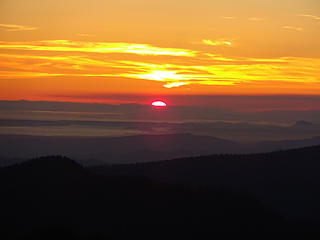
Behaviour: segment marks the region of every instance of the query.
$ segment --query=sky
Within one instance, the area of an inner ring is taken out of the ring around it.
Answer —
[[[320,109],[319,104],[306,104],[305,99],[318,99],[320,89],[320,0],[231,0],[227,1],[209,0],[87,0],[0,0],[0,83],[1,93],[0,100],[16,100],[94,102],[117,104],[122,103],[138,103],[147,104],[150,100],[158,98],[171,99],[168,105],[216,105],[213,96],[220,96],[228,107],[232,101],[243,101],[243,96],[257,96],[254,107],[269,110],[279,109]],[[264,96],[275,96],[272,101]]]

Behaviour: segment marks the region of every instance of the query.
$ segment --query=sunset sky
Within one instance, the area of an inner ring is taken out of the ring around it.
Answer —
[[[146,103],[144,98],[133,96],[147,96],[151,98],[177,96],[190,96],[182,104],[192,104],[194,100],[192,96],[275,95],[279,96],[288,95],[309,96],[320,95],[320,0],[231,0],[227,1],[209,0],[52,0],[0,0],[0,74],[1,100],[38,100],[117,103],[128,102]]]

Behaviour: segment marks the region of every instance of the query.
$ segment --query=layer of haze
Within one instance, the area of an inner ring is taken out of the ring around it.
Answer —
[[[246,107],[259,106],[259,102],[253,103],[249,97],[232,98],[235,103],[233,108],[226,108],[207,106],[170,106],[166,108],[156,108],[149,105],[131,104],[112,105],[104,104],[54,102],[0,101],[0,135],[60,136],[93,137],[108,137],[136,135],[185,134],[202,135],[238,141],[286,140],[306,139],[320,136],[320,110],[296,110],[286,111],[280,110],[258,111],[236,111],[235,108],[240,109]],[[278,102],[300,101],[292,97],[285,99],[278,98]],[[214,102],[225,102],[224,97],[214,97]],[[262,97],[263,101],[273,103],[270,98]],[[319,103],[319,98],[308,99]]]

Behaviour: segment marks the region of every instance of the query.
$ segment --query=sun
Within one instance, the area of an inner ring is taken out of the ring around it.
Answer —
[[[158,100],[157,101],[153,101],[151,104],[152,106],[157,107],[166,107],[167,105],[165,102]]]

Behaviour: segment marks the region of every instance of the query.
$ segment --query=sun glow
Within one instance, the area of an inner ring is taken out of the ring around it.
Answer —
[[[181,80],[185,78],[182,76],[177,75],[177,71],[170,71],[156,70],[152,70],[151,72],[143,74],[137,75],[133,75],[133,76],[144,79],[151,80],[159,81],[176,80]]]

